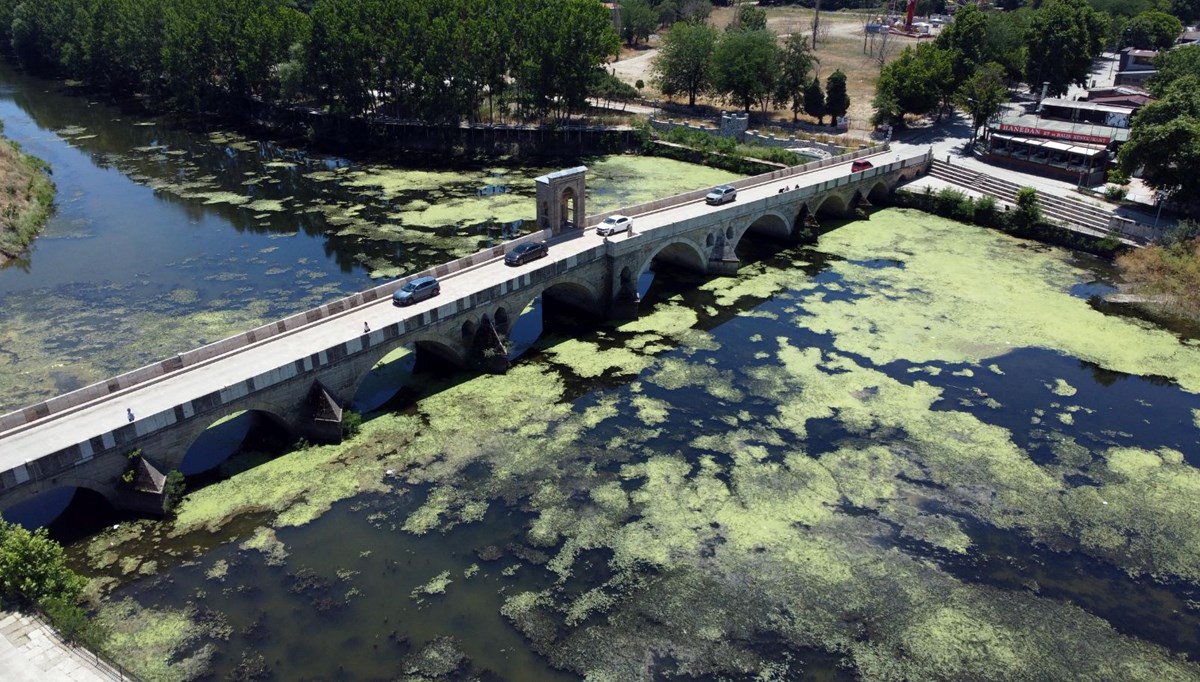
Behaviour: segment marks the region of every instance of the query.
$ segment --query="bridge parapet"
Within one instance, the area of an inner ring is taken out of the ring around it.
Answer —
[[[798,175],[819,169],[887,151],[890,147],[885,144],[870,147],[827,159],[823,159],[796,166],[744,178],[728,183],[739,189]],[[638,215],[658,211],[703,199],[711,188],[701,189],[593,215],[589,215],[586,220],[586,225],[594,225],[615,214]]]

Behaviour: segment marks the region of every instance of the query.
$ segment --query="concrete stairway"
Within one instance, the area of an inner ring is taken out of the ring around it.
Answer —
[[[1112,213],[1092,205],[1042,192],[1038,192],[1038,197],[1043,215],[1054,220],[1101,235],[1107,234]],[[1006,203],[1015,205],[1016,195],[1019,185],[962,167],[935,160],[930,171],[930,175],[945,181],[995,198]]]

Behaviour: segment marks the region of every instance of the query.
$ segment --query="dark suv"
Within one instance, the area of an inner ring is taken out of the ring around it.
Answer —
[[[393,303],[398,306],[410,305],[416,302],[438,295],[440,291],[440,284],[437,279],[431,276],[422,276],[412,280],[393,293]]]

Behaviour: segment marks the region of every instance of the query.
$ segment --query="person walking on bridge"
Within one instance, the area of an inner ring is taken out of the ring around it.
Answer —
[[[134,413],[133,413],[131,408],[127,408],[127,418],[129,422],[133,422],[135,419]]]

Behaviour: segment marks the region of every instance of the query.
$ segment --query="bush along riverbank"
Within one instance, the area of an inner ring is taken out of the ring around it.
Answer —
[[[934,193],[929,187],[924,193],[898,190],[893,194],[896,206],[913,208],[944,217],[1004,231],[1015,236],[1085,252],[1107,258],[1113,258],[1129,249],[1120,242],[1118,235],[1112,234],[1100,238],[1074,231],[1043,218],[1035,189],[1028,187],[1019,189],[1016,208],[1001,207],[994,198],[986,196],[975,199],[958,190],[946,188]]]
[[[0,268],[19,259],[42,229],[52,211],[55,187],[49,177],[50,169],[46,163],[22,152],[16,143],[0,136]]]

